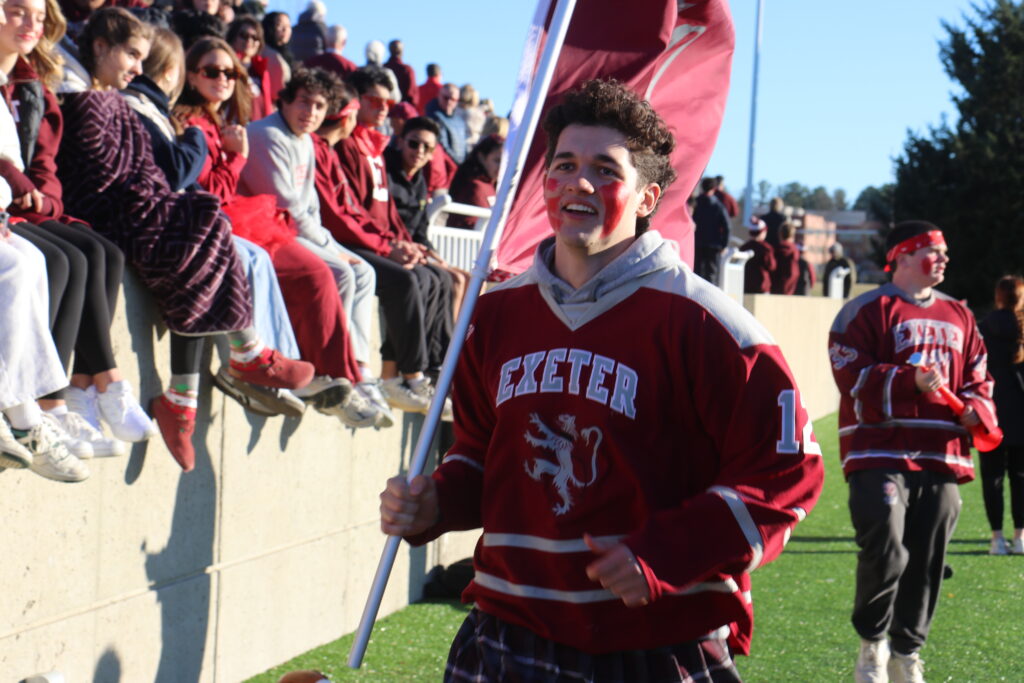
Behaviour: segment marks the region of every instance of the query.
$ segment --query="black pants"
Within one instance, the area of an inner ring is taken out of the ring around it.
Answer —
[[[983,497],[987,516],[991,530],[1000,532],[1003,528],[1004,506],[1003,477],[1009,478],[1011,505],[1011,516],[1015,528],[1024,528],[1024,447],[1003,445],[993,451],[979,455]]]
[[[409,269],[366,249],[352,249],[361,257],[367,261],[376,272],[376,294],[379,298],[384,320],[382,334],[384,338],[381,349],[382,361],[396,361],[399,372],[410,374],[441,366],[452,332],[452,287],[449,273],[433,265],[419,266]]]
[[[37,226],[24,223],[14,226],[14,231],[42,251],[46,261],[50,299],[50,325],[58,355],[64,367],[68,369],[72,351],[76,352],[73,373],[93,375],[116,367],[110,337],[110,328],[124,269],[124,256],[117,246],[83,224],[78,223],[69,225],[55,221],[46,221]]]
[[[926,471],[905,472],[881,470],[862,470],[849,475],[849,508],[859,548],[856,576],[856,591],[852,622],[860,638],[877,641],[889,634],[894,652],[906,654],[918,651],[925,642],[937,602],[943,576],[946,549],[958,519],[961,502],[955,476]]]
[[[696,274],[714,285],[718,286],[719,266],[719,260],[723,250],[716,247],[705,247],[697,246],[695,249],[695,255],[694,270]]]

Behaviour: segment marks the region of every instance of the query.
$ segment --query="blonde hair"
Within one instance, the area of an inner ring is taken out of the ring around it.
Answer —
[[[508,138],[510,124],[509,119],[497,116],[490,116],[486,120],[481,132],[481,138],[493,135],[503,138]]]
[[[67,22],[61,10],[57,0],[45,0],[45,18],[43,24],[43,33],[36,46],[27,58],[41,81],[50,91],[56,91],[61,81],[63,74],[63,59],[56,50],[56,46],[66,33]]]
[[[172,105],[180,95],[184,86],[185,78],[185,54],[181,40],[173,31],[158,26],[154,31],[149,54],[143,62],[143,73],[155,82],[163,76],[175,63],[179,65],[179,78],[172,91],[167,93],[169,100]]]
[[[479,105],[480,98],[474,86],[467,84],[460,89],[459,98],[459,104],[464,107],[474,107]]]

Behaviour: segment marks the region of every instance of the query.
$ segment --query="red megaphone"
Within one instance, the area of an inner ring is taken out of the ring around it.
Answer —
[[[987,430],[981,422],[975,425],[967,427],[975,447],[979,452],[986,453],[992,451],[1000,445],[1003,439],[1002,430],[997,426],[991,431]],[[942,398],[945,404],[959,417],[966,411],[965,403],[945,385],[940,385],[936,391]],[[909,365],[919,367],[926,372],[931,369],[924,363],[923,353],[915,352],[908,360]]]

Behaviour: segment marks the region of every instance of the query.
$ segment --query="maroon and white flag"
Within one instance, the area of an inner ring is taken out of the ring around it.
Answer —
[[[678,242],[682,259],[693,264],[693,224],[685,204],[712,154],[724,113],[734,44],[734,30],[726,0],[578,0],[544,105],[544,113],[581,82],[595,78],[615,78],[649,100],[674,133],[678,143],[672,160],[679,177],[663,198],[652,226],[668,239]],[[542,180],[545,139],[540,133],[533,140],[497,253],[497,270],[517,275],[530,265],[536,245],[551,232],[542,198]],[[524,56],[520,87],[522,93],[522,73],[532,73],[541,47],[554,4],[541,0]],[[513,127],[518,113],[513,106]]]

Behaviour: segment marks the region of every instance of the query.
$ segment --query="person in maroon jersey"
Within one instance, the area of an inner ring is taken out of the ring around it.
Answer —
[[[970,481],[974,475],[966,427],[981,423],[991,431],[996,423],[987,356],[972,313],[962,303],[933,289],[942,282],[949,258],[942,232],[923,220],[897,224],[886,240],[892,281],[845,304],[830,331],[829,354],[841,398],[839,418],[842,466],[849,485],[849,508],[859,548],[852,623],[862,641],[855,671],[855,681],[924,681],[919,652],[928,634],[942,580],[946,548],[956,523],[961,503],[957,485]],[[945,383],[968,407],[959,419],[935,392]],[[923,353],[923,365],[910,365],[912,354]]]
[[[676,141],[651,106],[618,82],[593,80],[566,95],[546,116],[548,148],[544,197],[554,234],[539,245],[534,264],[526,273],[491,289],[479,300],[455,376],[456,441],[433,475],[390,479],[381,497],[382,530],[419,545],[453,529],[484,529],[474,557],[474,577],[462,599],[476,603],[450,649],[447,680],[551,680],[556,670],[561,680],[738,681],[731,654],[748,652],[752,625],[749,572],[779,555],[792,529],[815,504],[823,478],[820,451],[788,367],[770,336],[743,308],[694,273],[651,225],[659,201],[675,177],[669,158]]]
[[[749,231],[750,239],[740,247],[740,251],[751,251],[754,255],[745,263],[744,293],[757,294],[765,294],[770,292],[772,277],[776,267],[775,252],[772,246],[766,243],[767,225],[757,217],[753,215]]]

